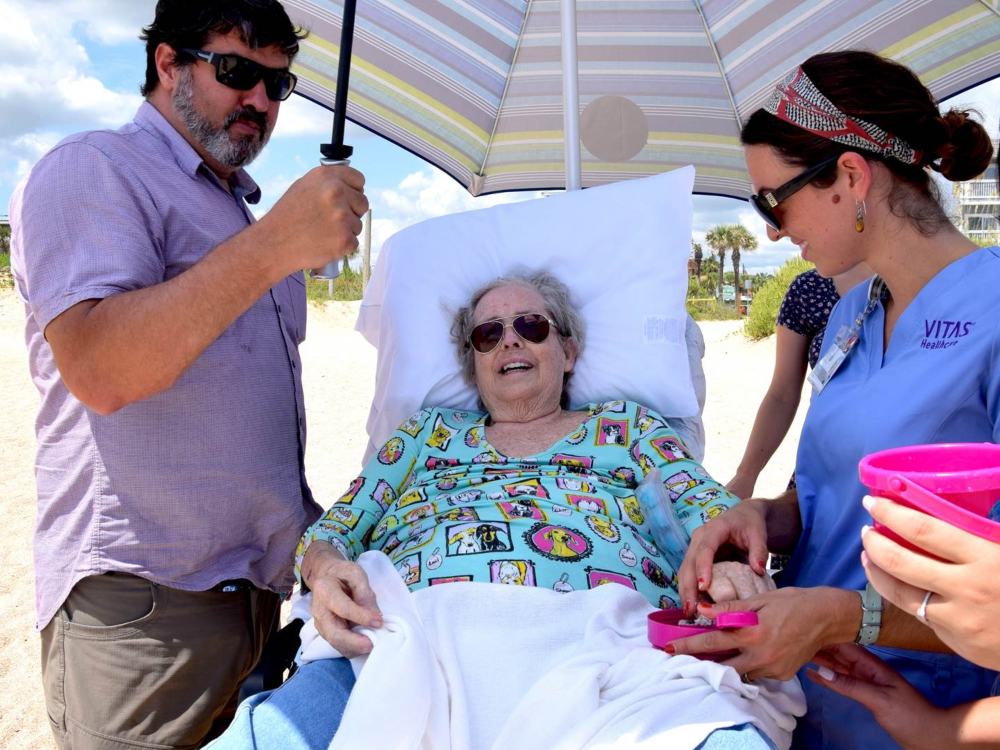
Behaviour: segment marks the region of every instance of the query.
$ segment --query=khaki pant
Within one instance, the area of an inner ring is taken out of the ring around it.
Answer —
[[[277,623],[280,600],[276,594],[252,588],[248,590],[191,592],[168,588],[131,575],[112,573],[81,579],[41,635],[42,669],[47,711],[58,745],[64,750],[135,750],[139,748],[196,748],[223,730],[233,715],[239,685],[259,659],[263,644]]]

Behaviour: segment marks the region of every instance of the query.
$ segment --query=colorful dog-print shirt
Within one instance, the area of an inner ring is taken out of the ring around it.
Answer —
[[[677,606],[676,573],[654,544],[635,489],[646,474],[658,467],[677,516],[689,533],[739,501],[706,475],[661,416],[628,400],[586,406],[587,415],[580,427],[543,452],[524,458],[510,459],[487,442],[485,413],[435,408],[421,411],[402,424],[369,462],[344,495],[304,535],[296,554],[296,574],[307,546],[317,539],[329,542],[352,560],[368,549],[380,550],[391,558],[410,590],[459,580],[548,587],[563,593],[614,582],[638,590],[655,606]]]

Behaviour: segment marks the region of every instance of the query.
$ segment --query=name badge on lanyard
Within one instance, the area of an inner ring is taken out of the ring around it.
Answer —
[[[876,275],[869,284],[868,304],[855,319],[851,326],[843,325],[838,330],[834,339],[834,343],[820,359],[807,378],[816,395],[820,393],[838,370],[859,341],[862,327],[865,320],[871,313],[880,300],[885,286],[883,281]]]

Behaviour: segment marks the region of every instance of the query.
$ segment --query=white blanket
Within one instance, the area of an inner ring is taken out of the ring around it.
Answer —
[[[358,678],[331,750],[370,748],[419,748],[429,750],[505,749],[576,750],[583,748],[694,748],[715,729],[752,722],[781,749],[789,747],[796,717],[805,713],[805,700],[797,681],[744,684],[733,669],[687,656],[670,656],[647,645],[646,616],[653,608],[635,591],[615,584],[561,595],[548,589],[472,583],[450,583],[409,593],[387,556],[370,551],[359,558],[375,590],[385,623],[379,630],[361,629],[375,643],[371,655],[352,660]],[[303,630],[303,660],[337,654],[317,636],[310,622]]]

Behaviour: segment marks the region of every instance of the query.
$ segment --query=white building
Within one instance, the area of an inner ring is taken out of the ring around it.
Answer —
[[[995,158],[985,173],[978,178],[953,184],[953,197],[955,205],[954,221],[961,231],[972,240],[982,244],[1000,243],[1000,192],[998,192],[998,166]],[[995,154],[999,143],[995,140],[993,143]]]

